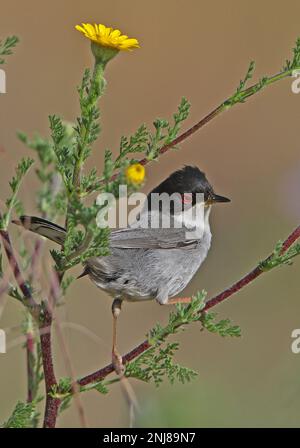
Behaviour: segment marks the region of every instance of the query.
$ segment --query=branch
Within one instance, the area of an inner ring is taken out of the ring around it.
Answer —
[[[45,307],[43,318],[43,323],[41,324],[39,329],[40,333],[41,348],[46,391],[46,401],[43,426],[47,428],[55,428],[56,420],[61,400],[53,397],[51,395],[53,388],[58,386],[54,370],[52,353],[51,338],[52,313]]]
[[[16,257],[12,246],[9,234],[7,230],[0,229],[0,234],[5,252],[7,256],[9,264],[11,268],[18,286],[20,289],[24,297],[24,305],[30,308],[32,312],[35,316],[39,309],[39,306],[33,297],[30,289],[28,285],[23,276]],[[1,220],[1,213],[0,218]]]
[[[267,257],[267,258],[241,279],[230,287],[225,290],[214,297],[207,301],[205,307],[203,311],[207,310],[222,302],[229,297],[234,294],[261,275],[262,273],[267,272],[263,267],[264,264],[268,262],[271,258],[273,254]],[[294,244],[296,240],[300,238],[300,226],[298,226],[287,238],[282,245],[281,254],[283,254]]]
[[[217,295],[207,301],[204,308],[200,311],[202,313],[226,300],[254,280],[268,270],[263,268],[272,258],[273,254],[271,254],[262,262],[257,265],[257,266],[241,279]],[[112,364],[108,364],[108,365],[95,372],[84,377],[78,380],[79,385],[83,386],[103,379],[115,370]],[[150,348],[151,346],[148,340],[145,340],[125,355],[123,357],[123,362],[126,363],[134,359]],[[283,255],[300,237],[300,226],[298,226],[286,239],[282,244],[280,255]]]

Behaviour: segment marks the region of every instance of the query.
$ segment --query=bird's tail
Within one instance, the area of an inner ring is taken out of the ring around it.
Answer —
[[[26,216],[21,216],[18,220],[11,221],[15,224],[23,226],[26,229],[57,243],[58,244],[63,245],[66,235],[66,230],[62,227],[49,221],[45,219],[40,218],[31,216]]]

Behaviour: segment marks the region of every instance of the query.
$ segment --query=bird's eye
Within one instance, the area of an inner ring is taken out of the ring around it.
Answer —
[[[193,200],[193,196],[192,193],[184,193],[182,196],[182,203],[187,204],[192,204]]]

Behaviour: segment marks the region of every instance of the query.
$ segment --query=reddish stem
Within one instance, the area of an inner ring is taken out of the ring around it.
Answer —
[[[27,375],[27,402],[32,402],[35,397],[36,389],[38,385],[35,383],[37,379],[35,375],[36,347],[36,342],[34,332],[31,321],[31,316],[26,316],[26,323],[27,327],[26,332],[26,347],[25,345],[26,353]],[[38,267],[38,262],[42,252],[43,243],[44,243],[42,239],[38,239],[35,243],[34,250],[31,259],[31,272],[29,276],[29,280],[30,284],[34,284],[36,274]]]
[[[283,243],[281,252],[284,253],[296,242],[296,240],[300,238],[300,226],[298,226],[287,238]]]
[[[43,366],[45,382],[46,394],[46,402],[44,418],[44,427],[51,428],[55,428],[56,420],[61,400],[54,398],[50,395],[53,391],[53,388],[57,387],[58,385],[55,375],[53,363],[51,340],[51,336],[52,314],[47,308],[44,312],[43,321],[39,328],[40,332],[41,347]]]
[[[19,287],[22,292],[24,297],[29,305],[32,307],[39,307],[32,296],[30,289],[27,284],[22,274],[13,249],[8,232],[5,230],[0,230],[0,233],[5,251],[8,259],[9,264],[12,270],[17,283]],[[1,214],[0,217],[1,219]]]

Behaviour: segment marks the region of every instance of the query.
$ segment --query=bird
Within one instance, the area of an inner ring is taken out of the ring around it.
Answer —
[[[111,231],[109,239],[110,255],[93,257],[84,262],[84,271],[78,278],[88,276],[97,287],[103,290],[113,297],[112,307],[113,325],[112,362],[116,372],[121,375],[124,370],[122,359],[117,349],[117,321],[123,301],[133,302],[138,301],[155,300],[162,305],[191,302],[191,298],[174,298],[186,287],[197,272],[206,258],[211,245],[212,236],[209,221],[211,209],[214,204],[231,202],[228,198],[215,193],[204,172],[195,166],[185,166],[171,174],[148,194],[143,208],[134,221],[128,227]],[[66,234],[66,229],[45,219],[24,215],[13,222],[22,226],[63,246]],[[165,207],[161,197],[172,198],[168,203],[169,207]],[[168,226],[162,226],[164,218],[168,220]],[[202,215],[196,214],[202,206]],[[200,215],[203,223],[198,223]]]

